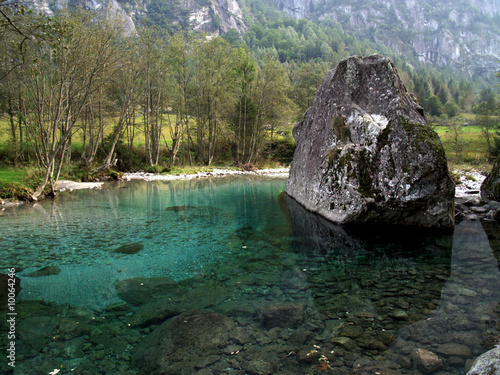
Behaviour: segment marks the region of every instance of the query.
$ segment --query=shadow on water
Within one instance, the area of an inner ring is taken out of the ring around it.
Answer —
[[[68,224],[66,207],[45,206],[44,218],[57,217],[60,238],[83,232],[90,236],[62,243],[59,252],[74,246],[73,257],[84,251],[89,263],[75,268],[80,274],[69,274],[61,264],[61,274],[34,278],[24,277],[26,288],[67,276],[68,282],[52,292],[85,295],[90,284],[103,283],[109,304],[101,309],[93,309],[91,304],[68,303],[23,299],[17,303],[17,374],[46,374],[60,368],[62,374],[232,374],[299,374],[369,374],[456,375],[465,374],[473,359],[496,343],[499,337],[500,265],[500,228],[493,222],[464,222],[448,233],[395,227],[339,227],[308,211],[282,193],[285,180],[234,178],[225,180],[120,185],[99,194],[85,193],[71,198],[72,204],[81,198],[78,208],[96,205],[93,213],[78,212]],[[124,243],[144,243],[144,249],[132,254],[110,254],[109,250],[117,247],[116,232]],[[103,251],[88,250],[94,228],[108,229],[98,240]],[[1,336],[5,337],[8,327],[4,318],[0,323]],[[38,243],[34,239],[21,242],[22,247]],[[3,370],[7,368],[5,355],[0,361]],[[21,228],[24,222],[11,220]],[[116,277],[111,285],[104,280]]]
[[[341,227],[308,212],[293,199],[288,198],[288,207],[295,237],[293,244],[294,251],[308,254],[304,267],[314,303],[326,327],[327,333],[347,360],[348,367],[371,373],[429,373],[464,374],[471,364],[472,360],[499,341],[500,274],[498,270],[500,231],[497,222],[463,222],[452,232],[433,231],[411,228]]]

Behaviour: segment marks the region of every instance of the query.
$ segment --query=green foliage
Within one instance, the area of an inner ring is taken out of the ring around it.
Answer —
[[[269,159],[277,162],[281,164],[288,164],[292,162],[294,152],[296,147],[295,142],[291,136],[287,136],[280,138],[275,138],[270,142],[267,143],[263,151],[262,156],[265,159]]]
[[[33,194],[31,190],[19,183],[5,183],[0,180],[0,198],[6,199],[17,200],[29,200],[30,195]]]
[[[448,101],[445,105],[443,109],[444,111],[450,119],[453,118],[458,115],[460,111],[460,107],[454,102],[452,101]]]
[[[146,25],[150,26],[150,27],[154,25],[166,30],[171,34],[173,34],[185,28],[189,25],[189,10],[182,8],[182,3],[178,0],[151,0],[147,5],[147,16]]]
[[[426,108],[430,115],[440,117],[443,113],[443,106],[439,98],[440,97],[435,96],[432,96],[427,100],[425,105],[424,108]]]

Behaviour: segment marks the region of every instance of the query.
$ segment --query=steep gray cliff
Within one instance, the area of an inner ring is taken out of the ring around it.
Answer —
[[[191,29],[204,31],[209,34],[216,35],[223,34],[232,28],[238,30],[242,34],[246,29],[243,14],[236,0],[208,0],[204,1],[186,0],[182,0],[178,3],[172,0],[164,0],[169,7],[168,9],[176,11],[186,10],[188,14],[189,25]],[[115,15],[123,22],[126,33],[130,35],[136,32],[135,24],[148,17],[148,6],[152,0],[84,0],[84,7],[93,10],[98,10],[107,7],[111,14]],[[52,15],[60,9],[66,8],[73,0],[34,0],[33,5],[34,8],[48,15]],[[175,3],[175,7],[171,5]]]
[[[420,61],[434,64],[441,67],[449,66],[458,71],[467,73],[472,76],[481,75],[489,75],[499,70],[500,48],[500,0],[462,0],[458,1],[444,0],[438,2],[426,0],[419,1],[409,0],[275,0],[278,7],[294,17],[316,20],[335,19],[346,29],[393,49],[404,55],[417,57]]]
[[[365,57],[354,56],[340,62],[337,67],[329,72],[316,94],[313,104],[301,122],[295,126],[293,132],[297,145],[290,170],[286,192],[306,208],[336,223],[372,223],[414,225],[428,227],[449,227],[454,225],[454,196],[455,186],[449,175],[443,148],[437,135],[427,123],[422,109],[406,90],[391,60],[380,55]]]

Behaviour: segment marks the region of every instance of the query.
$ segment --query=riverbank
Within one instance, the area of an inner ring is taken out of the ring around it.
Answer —
[[[211,171],[202,171],[194,173],[176,174],[157,174],[145,172],[132,172],[123,174],[121,180],[127,181],[134,180],[157,181],[165,181],[186,180],[203,178],[218,177],[237,175],[262,175],[280,177],[284,178],[288,176],[289,168],[273,168],[261,169],[254,171],[247,171],[223,169],[216,168]],[[58,192],[86,189],[100,189],[105,182],[79,182],[68,180],[60,180],[56,182]],[[10,207],[16,207],[27,202],[20,200],[13,201],[9,199],[0,199],[0,209],[4,209]]]
[[[135,180],[156,181],[168,181],[185,180],[205,178],[230,176],[239,175],[260,175],[280,177],[287,177],[289,172],[289,168],[273,168],[261,169],[254,171],[245,171],[216,168],[211,171],[201,171],[196,173],[174,174],[157,174],[145,172],[131,172],[123,174],[121,179],[125,181]],[[456,188],[455,198],[467,198],[480,199],[480,191],[481,185],[486,176],[480,172],[476,171],[467,171],[457,170],[453,173],[460,176]],[[60,180],[56,182],[57,188],[60,192],[68,190],[70,191],[84,189],[100,189],[105,182],[79,182],[67,180]],[[14,207],[26,203],[23,201],[11,201],[7,199],[0,199],[0,208]]]
[[[232,175],[264,175],[280,177],[287,177],[289,172],[289,168],[275,168],[271,169],[262,169],[254,171],[246,171],[222,169],[214,169],[208,172],[203,171],[192,174],[181,174],[173,175],[169,174],[165,175],[142,172],[126,173],[122,176],[122,179],[127,181],[137,179],[149,181],[166,180],[186,180],[199,178],[220,177]]]

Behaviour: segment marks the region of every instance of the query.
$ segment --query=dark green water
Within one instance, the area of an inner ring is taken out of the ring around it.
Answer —
[[[463,222],[448,234],[383,228],[341,228],[311,214],[283,195],[286,179],[262,177],[226,177],[214,179],[168,182],[132,182],[110,185],[99,191],[80,191],[60,195],[56,200],[4,211],[0,217],[1,269],[15,267],[23,289],[16,299],[16,374],[46,374],[60,368],[60,374],[127,374],[156,373],[145,366],[138,366],[134,349],[145,341],[160,323],[186,311],[201,309],[221,313],[236,323],[243,339],[234,340],[214,352],[190,347],[188,359],[168,368],[171,374],[353,374],[424,374],[430,371],[418,366],[415,349],[423,349],[434,353],[440,361],[439,374],[465,374],[473,359],[499,341],[500,281],[500,232],[495,222]],[[7,343],[7,319],[0,320],[2,351]],[[114,252],[122,246],[135,243],[133,254]],[[13,373],[4,355],[1,364],[4,373]],[[42,269],[51,275],[35,276]],[[278,311],[270,321],[268,311]]]

